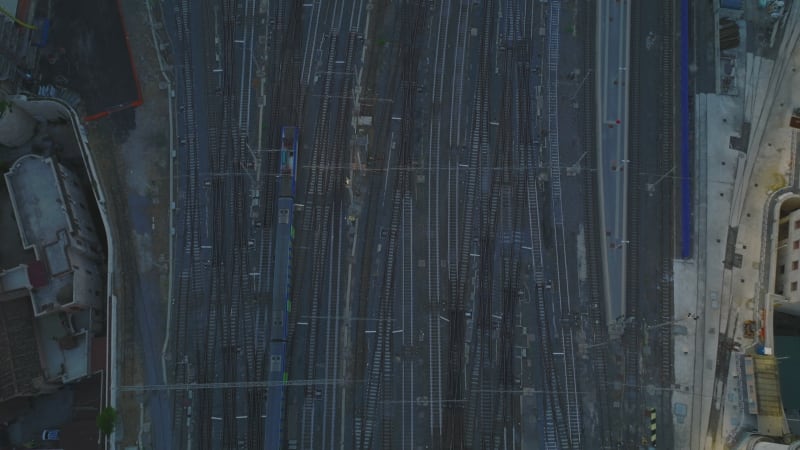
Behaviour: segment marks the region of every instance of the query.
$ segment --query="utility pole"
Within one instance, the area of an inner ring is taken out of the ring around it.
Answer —
[[[313,379],[309,380],[266,381],[257,381],[197,383],[183,383],[152,385],[136,385],[120,386],[119,392],[141,392],[164,391],[195,390],[236,389],[265,388],[277,386],[301,386],[324,385],[337,385],[363,383],[364,380],[322,379]]]
[[[646,185],[646,189],[648,193],[649,196],[653,196],[655,191],[656,186],[674,171],[675,167],[674,165],[671,169],[661,176],[653,183],[647,183]]]

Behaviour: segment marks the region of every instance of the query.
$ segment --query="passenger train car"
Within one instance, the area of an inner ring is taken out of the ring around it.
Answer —
[[[292,252],[292,243],[294,236],[293,217],[296,188],[297,154],[298,148],[299,128],[287,126],[281,129],[280,165],[278,179],[277,219],[275,223],[274,267],[272,289],[272,300],[270,320],[269,369],[269,385],[267,399],[267,416],[265,434],[265,448],[272,449],[282,448],[282,429],[285,398],[285,384],[287,380],[286,361],[288,315],[291,310]]]

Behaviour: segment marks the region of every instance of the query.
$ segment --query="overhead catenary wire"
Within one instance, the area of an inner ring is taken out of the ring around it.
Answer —
[[[338,170],[354,168],[356,170],[363,172],[375,172],[380,173],[389,172],[414,171],[418,172],[447,171],[454,172],[459,171],[464,172],[481,170],[498,171],[528,171],[532,169],[547,170],[551,168],[549,165],[537,165],[521,167],[485,166],[478,168],[458,166],[453,167],[445,166],[426,166],[424,167],[393,165],[389,167],[364,167],[365,164],[355,164],[351,165],[336,166],[326,165],[302,165],[301,168],[305,169],[328,170]],[[675,175],[667,175],[659,173],[639,172],[639,175],[644,176],[662,177],[672,179],[678,179],[685,178]],[[598,169],[592,168],[569,166],[563,165],[558,168],[565,170],[578,168],[582,171],[593,172],[597,172]],[[623,169],[617,169],[621,172]],[[273,174],[276,176],[280,174]]]

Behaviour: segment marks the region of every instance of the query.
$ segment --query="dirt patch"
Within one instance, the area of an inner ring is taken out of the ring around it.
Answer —
[[[120,363],[120,386],[150,384],[145,378],[145,353],[135,308],[141,308],[139,285],[142,276],[152,270],[166,274],[169,236],[168,218],[169,198],[169,142],[167,94],[152,41],[146,6],[145,2],[123,2],[122,13],[130,37],[130,47],[141,84],[143,105],[135,109],[118,112],[105,119],[90,124],[88,131],[100,177],[109,199],[109,214],[117,251],[115,284],[118,301],[118,352]],[[120,394],[118,407],[121,424],[118,445],[136,445],[139,437],[140,419],[140,402],[144,397],[139,393]],[[160,299],[154,299],[166,309],[167,283],[159,282],[157,287]],[[156,311],[152,314],[154,326],[163,327],[164,311]],[[146,221],[145,231],[136,225]],[[145,422],[151,421],[145,409]],[[142,438],[147,443],[148,437],[146,433]]]

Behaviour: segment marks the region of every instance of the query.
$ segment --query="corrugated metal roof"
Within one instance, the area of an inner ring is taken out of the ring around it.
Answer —
[[[774,356],[762,356],[756,355],[752,357],[755,364],[755,373],[756,387],[758,399],[758,416],[757,420],[759,433],[771,436],[781,436],[785,434],[789,431],[783,412],[779,386],[777,361]]]

